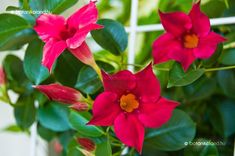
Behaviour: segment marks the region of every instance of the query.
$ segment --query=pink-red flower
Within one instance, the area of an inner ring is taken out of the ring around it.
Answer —
[[[48,14],[43,14],[39,16],[36,20],[36,24],[34,27],[34,29],[45,43],[43,51],[43,55],[42,64],[48,68],[50,72],[55,61],[59,56],[66,48],[76,57],[82,62],[91,66],[95,68],[96,65],[92,54],[90,50],[85,41],[87,34],[92,30],[97,29],[101,29],[103,26],[96,24],[98,16],[98,12],[96,7],[95,2],[90,1],[89,5],[86,5],[81,8],[67,19],[67,20],[63,17],[58,15]]]
[[[153,44],[153,51],[154,63],[156,64],[160,63],[165,62],[172,59],[181,63],[185,71],[186,71],[196,58],[203,59],[208,59],[215,51],[218,43],[225,41],[225,38],[211,31],[209,18],[205,14],[201,12],[200,7],[200,1],[194,4],[188,15],[182,12],[165,13],[159,12],[162,24],[166,32],[157,39]]]
[[[82,94],[78,91],[72,88],[60,85],[55,83],[56,84],[42,85],[34,86],[34,88],[35,88],[42,92],[51,100],[61,102],[66,104],[70,104],[72,108],[78,111],[84,111],[88,110],[88,105],[84,102],[84,98]]]
[[[0,69],[0,86],[7,84],[6,83],[6,78],[4,70],[1,66]]]
[[[114,125],[114,130],[118,138],[125,144],[136,148],[140,152],[142,151],[145,129],[144,131],[144,127],[153,128],[157,128],[161,126],[169,120],[172,114],[173,109],[179,104],[173,101],[168,100],[160,96],[160,85],[152,70],[152,66],[150,65],[143,70],[135,74],[133,74],[127,70],[121,71],[113,75],[109,75],[102,71],[104,90],[104,92],[102,93],[95,99],[92,111],[93,111],[93,117],[88,124],[91,125],[106,126],[110,126]]]

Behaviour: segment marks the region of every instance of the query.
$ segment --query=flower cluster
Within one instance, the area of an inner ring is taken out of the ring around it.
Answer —
[[[104,91],[96,97],[92,109],[93,116],[87,125],[106,126],[114,126],[114,131],[116,135],[125,145],[133,147],[141,154],[144,140],[145,128],[159,128],[169,120],[175,107],[178,106],[178,102],[172,101],[161,96],[160,84],[153,71],[151,62],[146,68],[134,74],[127,70],[123,70],[111,75],[102,70],[102,78]],[[159,12],[162,24],[166,32],[157,39],[153,44],[153,56],[155,64],[164,62],[172,59],[181,63],[185,71],[186,71],[196,58],[207,59],[214,53],[218,43],[225,41],[223,37],[211,31],[208,17],[200,11],[200,2],[194,4],[189,14],[181,13],[183,12],[165,13]],[[85,41],[86,36],[91,30],[98,29],[102,29],[101,25],[96,24],[98,13],[94,2],[91,2],[76,12],[66,20],[61,16],[49,14],[44,14],[38,17],[34,28],[38,34],[45,43],[42,64],[51,70],[53,64],[57,58],[66,48],[76,57],[84,63],[97,68],[95,61]],[[87,111],[89,108],[86,103],[86,99],[78,90],[57,84],[52,84],[48,85],[43,85],[35,86],[35,88],[46,94],[50,99],[64,103],[71,104],[71,107],[80,111]],[[94,144],[87,139],[79,139],[78,141],[85,149],[94,150]]]

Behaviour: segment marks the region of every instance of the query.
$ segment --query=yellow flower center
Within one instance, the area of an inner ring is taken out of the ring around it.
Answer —
[[[125,111],[130,113],[131,112],[135,110],[133,109],[137,109],[139,107],[139,103],[136,99],[136,96],[130,93],[126,95],[122,95],[122,97],[120,99],[120,105],[121,109]]]
[[[196,48],[198,45],[199,39],[197,35],[193,34],[186,34],[183,39],[184,41],[184,47],[187,48]]]

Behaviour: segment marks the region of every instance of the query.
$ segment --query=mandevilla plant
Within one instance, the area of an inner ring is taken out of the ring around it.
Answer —
[[[25,51],[23,61],[14,54],[7,54],[0,69],[0,100],[13,107],[16,124],[5,128],[4,131],[19,131],[28,133],[33,123],[37,123],[37,132],[40,137],[49,142],[53,143],[54,150],[57,155],[70,156],[109,156],[113,155],[176,156],[209,156],[227,156],[233,153],[235,130],[235,75],[234,70],[235,66],[234,25],[211,27],[209,17],[216,17],[234,15],[235,2],[233,0],[217,1],[211,0],[207,2],[183,0],[179,1],[164,0],[140,1],[142,8],[147,3],[153,3],[154,9],[144,8],[139,9],[149,10],[148,17],[139,17],[138,24],[150,24],[161,22],[166,32],[154,32],[141,34],[136,42],[141,46],[136,48],[135,64],[127,64],[127,55],[128,35],[124,28],[128,23],[130,17],[129,10],[131,2],[127,0],[119,1],[122,6],[122,14],[116,13],[111,1],[89,1],[74,12],[66,19],[60,14],[75,5],[79,0],[36,1],[30,0],[19,1],[19,7],[8,6],[7,10],[13,13],[0,13],[0,51],[20,50]],[[9,91],[14,91],[18,96],[17,102],[12,102]],[[13,14],[14,11],[29,13],[19,15]],[[127,70],[129,66],[134,66],[134,71]],[[106,17],[110,14],[114,15],[111,20]],[[188,14],[183,13],[190,10]],[[159,9],[158,14],[155,8]],[[38,15],[34,13],[40,11]]]

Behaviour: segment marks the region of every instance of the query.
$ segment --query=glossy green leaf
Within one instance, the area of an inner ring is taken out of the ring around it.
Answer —
[[[216,146],[212,144],[207,145],[203,145],[203,143],[208,143],[212,142],[213,143],[212,141],[204,139],[198,139],[194,140],[191,144],[190,142],[187,148],[185,148],[184,152],[184,156],[219,156],[219,154],[218,150]],[[198,145],[195,143],[198,143],[199,145]],[[201,146],[200,143],[202,144]],[[195,144],[196,144],[197,145],[193,145]]]
[[[27,22],[26,20],[19,16],[13,14],[9,14],[5,13],[4,14],[0,14],[0,49],[1,49],[11,37],[12,36],[16,34],[25,29],[30,28],[30,26]]]
[[[203,76],[191,84],[183,88],[185,94],[185,98],[189,101],[201,100],[210,97],[215,91],[217,86],[216,81],[214,78],[209,78],[205,76]]]
[[[68,147],[68,151],[67,156],[84,156],[84,154],[79,150],[79,146],[76,140],[74,139],[73,139],[69,142]]]
[[[192,120],[185,112],[175,109],[177,110],[174,110],[173,114],[170,120],[164,125],[158,129],[149,129],[146,134],[145,136],[145,140],[144,147],[151,148],[158,150],[167,151],[173,151],[181,149],[185,147],[185,142],[188,142],[193,140],[195,135],[196,129],[195,123]]]
[[[233,71],[229,70],[225,71],[218,71],[217,75],[217,79],[220,87],[224,93],[226,95],[230,97],[235,98],[235,75]]]
[[[17,56],[11,55],[7,55],[7,56],[4,60],[3,64],[6,74],[7,78],[9,82],[9,88],[13,90],[18,93],[23,93],[26,91],[33,91],[32,86],[32,85],[29,81],[24,73],[23,67],[23,63]]]
[[[183,86],[188,85],[192,83],[202,76],[204,73],[204,69],[195,69],[189,68],[187,72],[184,72],[180,64],[179,63],[175,63],[169,73],[169,81],[167,87],[169,88],[175,86]]]
[[[22,128],[23,130],[27,129],[34,123],[36,115],[36,107],[35,109],[34,101],[31,96],[21,96],[18,100],[14,109],[14,115],[18,126]]]
[[[79,89],[81,91],[87,94],[93,94],[99,90],[101,89],[102,85],[102,84],[97,74],[91,67],[85,66],[80,70],[77,82],[75,86],[75,88]]]
[[[10,132],[16,133],[17,132],[22,132],[22,129],[17,125],[12,125],[8,126],[1,131]]]
[[[57,62],[54,70],[54,74],[57,81],[58,81],[62,84],[68,86],[73,87],[76,83],[79,71],[83,65],[80,61],[76,58],[68,51],[64,51],[61,56],[57,59]]]
[[[37,38],[36,33],[31,29],[27,29],[23,30],[13,35],[9,36],[8,37],[4,43],[0,44],[0,51],[13,50],[17,50],[21,48],[22,48],[23,45],[31,41],[36,38]]]
[[[102,29],[91,31],[91,34],[95,41],[103,48],[107,50],[116,55],[120,55],[123,51],[124,52],[127,47],[128,39],[127,33],[126,32],[123,26],[119,23],[113,20],[109,19],[100,19],[97,23],[104,26],[104,28]]]
[[[217,100],[213,102],[213,106],[211,106],[209,110],[209,114],[210,120],[212,124],[214,129],[222,136],[227,138],[235,133],[235,124],[234,120],[235,116],[235,101],[231,99],[222,100],[222,101],[217,99]]]
[[[219,59],[219,62],[225,65],[235,65],[235,49],[231,49],[224,51],[221,55]]]
[[[43,125],[38,125],[37,127],[37,131],[40,136],[41,137],[47,141],[49,142],[50,141],[56,136],[56,133],[53,131],[42,126]]]
[[[25,54],[24,61],[24,70],[27,76],[30,80],[34,82],[34,84],[38,85],[43,81],[49,77],[49,72],[45,66],[41,65],[43,49],[44,44],[39,40],[35,40],[29,44]]]
[[[102,87],[102,83],[97,74],[92,68],[88,66],[84,66],[79,72],[78,78],[75,87],[76,88],[84,93],[89,94],[93,94],[100,90]],[[114,69],[114,67],[107,63],[99,61],[97,61],[97,63],[100,67],[102,69],[106,71],[107,72],[112,72]]]
[[[111,145],[109,139],[106,138],[104,141],[98,144],[97,145],[95,153],[96,156],[112,156],[112,150]]]
[[[83,135],[93,137],[98,137],[102,135],[104,133],[101,128],[94,126],[90,125],[86,125],[91,118],[91,115],[87,112],[78,112],[80,113],[73,111],[70,114],[70,115],[69,119],[71,124],[73,128]]]
[[[48,129],[58,132],[65,131],[70,129],[70,125],[68,120],[69,110],[67,107],[62,104],[61,104],[54,102],[50,102],[49,104],[43,107],[39,108],[38,113],[38,119],[41,125]]]

